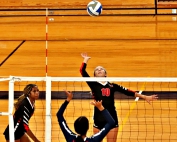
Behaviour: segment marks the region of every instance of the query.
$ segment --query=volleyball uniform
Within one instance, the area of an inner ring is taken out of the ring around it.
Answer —
[[[34,105],[32,105],[28,97],[26,97],[22,102],[19,107],[15,112],[13,118],[14,116],[14,132],[15,140],[17,140],[21,138],[24,134],[26,132],[29,130],[29,121],[34,112]],[[9,140],[9,125],[8,125],[3,134],[5,135],[6,140]]]
[[[107,134],[114,125],[115,122],[109,113],[105,108],[102,112],[101,110],[100,112],[106,120],[107,121],[105,125],[102,130],[98,133],[93,135],[90,137],[85,137],[84,141],[87,142],[98,142],[102,141],[102,140]],[[65,101],[61,106],[57,113],[57,116],[60,127],[64,135],[67,142],[74,142],[76,140],[77,136],[77,134],[73,133],[68,126],[65,119],[64,120],[63,114],[66,108],[69,103],[68,101]]]
[[[122,93],[128,96],[134,96],[135,94],[135,92],[125,88],[117,84],[106,82],[104,84],[100,82],[94,81],[93,82],[87,81],[87,83],[90,88],[92,92],[93,98],[98,101],[98,100],[102,100],[102,102],[103,106],[107,109],[115,121],[115,126],[113,127],[118,127],[118,119],[116,110],[115,106],[114,97],[114,93],[117,91]],[[106,122],[104,118],[100,112],[95,106],[94,108],[94,117],[93,115],[94,123],[94,127],[99,128],[97,129],[102,129]],[[86,71],[86,68],[87,64],[83,62],[80,68],[80,73],[81,73],[83,77],[90,77]]]

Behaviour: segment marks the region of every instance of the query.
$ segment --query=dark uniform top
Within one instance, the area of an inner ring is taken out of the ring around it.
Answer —
[[[135,94],[135,92],[125,88],[125,87],[120,86],[120,85],[108,82],[103,83],[94,81],[94,82],[87,81],[87,83],[89,86],[92,92],[92,94],[95,100],[102,100],[102,103],[104,107],[108,110],[114,119],[116,123],[116,128],[118,125],[118,120],[115,106],[114,101],[114,93],[117,91],[122,93],[128,96],[134,96]],[[94,126],[99,128],[100,129],[105,124],[105,120],[104,119],[100,113],[100,112],[95,106],[94,111],[94,121],[95,125]],[[86,71],[86,63],[82,63],[80,70],[81,73],[83,77],[90,77]]]
[[[17,110],[15,111],[14,116],[14,130],[15,134],[14,132],[15,140],[16,140],[20,139],[24,134],[26,132],[29,130],[29,121],[34,112],[34,107],[31,103],[28,97],[26,97],[22,102]],[[9,140],[9,125],[8,125],[4,132],[4,133],[6,140]]]
[[[87,137],[83,140],[86,142],[98,142],[102,141],[102,140],[107,134],[113,126],[115,122],[109,113],[105,108],[102,112],[101,110],[100,112],[106,120],[106,123],[102,130],[98,133],[95,134],[90,137]],[[61,106],[57,113],[57,116],[60,127],[64,135],[67,142],[74,142],[77,137],[77,135],[70,130],[67,124],[65,118],[64,120],[63,114],[66,108],[69,103],[70,102],[65,101]]]

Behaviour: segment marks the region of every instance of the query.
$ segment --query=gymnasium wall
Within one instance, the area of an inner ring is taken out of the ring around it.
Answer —
[[[1,0],[0,3],[0,7],[33,7],[40,7],[38,8],[44,7],[48,7],[65,8],[73,8],[73,5],[75,9],[77,7],[79,8],[83,8],[88,4],[89,0],[84,0],[80,1],[76,0],[70,0],[64,1],[52,0]],[[110,1],[105,0],[101,0],[101,2],[104,6],[105,7],[115,7],[123,5],[132,6],[141,6],[145,5],[146,6],[150,6],[154,5],[154,0],[138,0],[134,1],[130,0],[108,0]]]

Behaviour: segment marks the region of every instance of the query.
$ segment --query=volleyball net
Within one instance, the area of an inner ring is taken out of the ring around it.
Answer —
[[[90,125],[87,136],[91,136],[93,133],[92,127],[93,123],[93,106],[89,105],[93,99],[89,88],[86,83],[86,81],[107,81],[116,83],[130,89],[146,95],[158,94],[159,100],[152,102],[150,106],[145,100],[127,96],[118,92],[115,95],[115,104],[119,120],[119,131],[117,141],[125,142],[126,141],[162,141],[175,141],[177,131],[175,127],[177,122],[176,118],[177,116],[177,78],[149,78],[117,77],[97,78],[67,77],[25,77],[11,76],[8,78],[0,78],[0,92],[1,110],[8,110],[6,111],[0,111],[0,114],[8,116],[6,123],[4,121],[1,127],[5,129],[9,122],[10,125],[10,141],[12,142],[14,138],[13,132],[14,130],[13,125],[13,105],[15,100],[21,95],[24,88],[27,84],[32,83],[37,84],[40,91],[40,98],[36,102],[36,107],[35,112],[29,123],[29,125],[34,134],[42,141],[49,142],[64,142],[65,140],[63,134],[58,125],[56,114],[59,108],[66,98],[66,96],[63,90],[72,91],[74,96],[67,108],[64,115],[70,128],[74,133],[74,120],[81,115],[85,116],[89,119]],[[4,107],[3,101],[8,99],[8,103]]]

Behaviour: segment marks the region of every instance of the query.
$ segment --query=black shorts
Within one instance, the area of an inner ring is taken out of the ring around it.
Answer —
[[[94,127],[100,130],[103,128],[104,128],[105,124],[106,126],[107,121],[103,121],[100,119],[94,119],[94,122],[93,127]],[[119,127],[118,119],[116,111],[115,113],[112,113],[111,115],[113,118],[115,122],[115,125],[111,128],[115,128]]]
[[[14,134],[15,140],[19,140],[25,133],[24,131],[19,131],[21,130],[17,129]],[[9,127],[7,127],[7,128],[3,134],[4,134],[6,140],[7,140],[11,139],[9,137]]]
[[[104,129],[104,127],[106,123],[100,122],[96,122],[95,124],[95,121],[93,127],[99,129],[100,131],[103,127]],[[115,128],[119,127],[119,125],[120,124],[116,123],[115,124],[112,128],[112,129]]]

